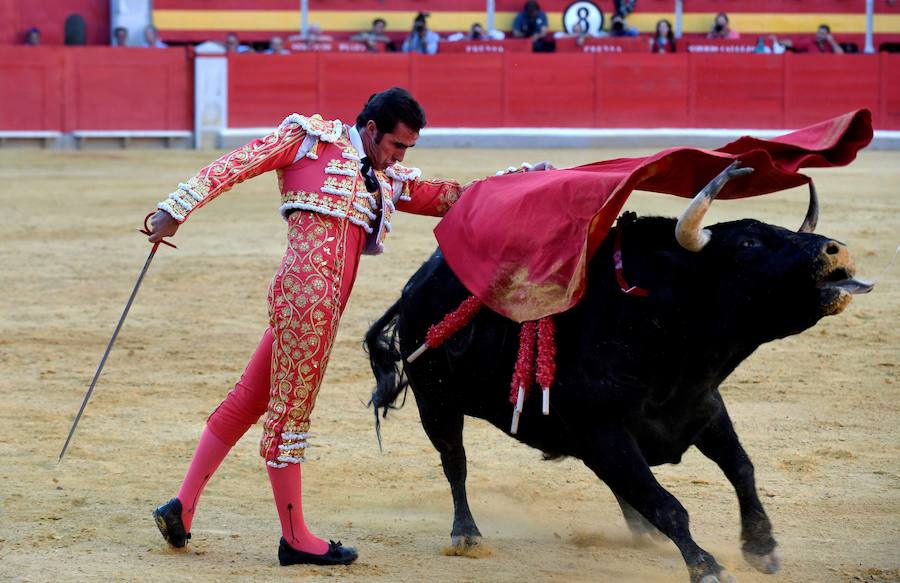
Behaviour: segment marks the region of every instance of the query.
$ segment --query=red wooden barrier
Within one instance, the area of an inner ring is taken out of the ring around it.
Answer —
[[[322,41],[311,43],[303,41],[295,41],[288,43],[288,50],[295,52],[332,52],[353,53],[384,52],[384,43],[376,43],[377,51],[369,51],[368,47],[365,43],[346,40],[334,40],[332,41]]]
[[[546,55],[527,53],[505,53],[501,55],[361,55],[328,53],[285,57],[239,55],[231,58],[230,121],[232,127],[270,126],[290,111],[317,112],[351,122],[370,93],[391,85],[408,86],[424,104],[431,127],[608,127],[787,128],[803,126],[862,106],[872,108],[881,129],[900,129],[900,76],[895,65],[900,58],[892,55],[874,56],[685,54],[586,54]]]
[[[436,127],[488,127],[499,125],[504,115],[504,60],[501,54],[488,54],[475,57],[464,54],[442,54],[431,56],[417,55],[412,58],[411,83],[410,89],[425,109],[429,125]]]
[[[184,49],[142,49],[138,48],[112,49],[105,47],[85,47],[68,51],[65,131],[84,130],[191,130],[193,126],[193,86],[192,63]]]
[[[574,37],[556,39],[556,52],[561,53],[577,52],[584,53],[646,53],[650,51],[650,37],[601,38],[587,38],[580,45]]]
[[[36,49],[29,47],[0,47],[0,130],[13,131],[62,131],[63,125],[64,82],[66,55],[65,49],[47,48]]]
[[[353,123],[371,94],[392,86],[410,87],[410,55],[402,54],[388,54],[378,55],[326,53],[320,55],[319,82],[319,102],[317,111],[326,116],[336,117],[348,123]],[[304,110],[296,110],[302,114]]]
[[[598,127],[608,128],[639,127],[689,127],[688,107],[690,90],[688,61],[690,57],[685,53],[664,54],[596,55],[596,81],[597,89],[596,112],[596,123]]]
[[[514,127],[594,127],[595,82],[594,56],[583,54],[562,55],[525,53],[521,54],[505,53],[504,61],[505,118],[502,125]]]
[[[753,55],[706,54],[689,56],[690,94],[690,126],[701,128],[785,128],[784,111],[784,86],[783,59],[769,55]]]
[[[69,132],[79,130],[190,130],[193,126],[193,87],[192,64],[185,50],[112,49],[107,47],[0,47],[0,130],[44,130]]]
[[[900,55],[883,53],[880,56],[880,81],[881,101],[879,105],[880,116],[879,122],[883,129],[900,129]]]
[[[442,41],[439,45],[439,52],[444,53],[501,54],[499,53],[514,52],[519,53],[532,51],[532,41],[528,39],[505,39],[503,40],[475,41],[468,40],[454,41]]]
[[[748,36],[738,39],[706,39],[690,40],[681,43],[689,53],[740,54],[755,53],[757,49],[757,38]],[[771,49],[771,41],[767,44]]]
[[[861,107],[867,107],[873,110],[875,127],[880,129],[879,102],[879,55],[858,55],[792,54],[785,56],[785,118],[783,127],[800,127]]]
[[[313,53],[307,54],[277,55],[243,54],[230,56],[228,66],[228,113],[229,125],[236,127],[274,127],[287,115],[295,111],[310,113],[319,110],[319,80],[320,76],[319,57]]]
[[[396,54],[311,53],[288,55],[232,55],[229,60],[229,127],[272,127],[291,112],[318,113],[352,123],[370,94],[394,84],[410,88],[426,108],[430,127],[599,127],[796,128],[860,107],[872,108],[878,129],[900,129],[900,55],[864,55],[592,54],[554,54],[511,53],[478,55],[448,54],[431,56]],[[0,131],[151,130],[190,130],[192,126],[192,65],[185,50],[39,47],[0,47]]]

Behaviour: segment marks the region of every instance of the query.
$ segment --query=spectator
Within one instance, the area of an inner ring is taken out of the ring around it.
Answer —
[[[159,39],[157,27],[148,24],[144,30],[144,46],[148,48],[166,48],[168,45]]]
[[[273,36],[270,41],[268,49],[264,51],[264,54],[277,54],[281,55],[288,54],[292,54],[289,50],[284,47],[284,39],[280,36]]]
[[[776,35],[772,34],[767,38],[771,43],[771,47],[766,44],[766,37],[758,37],[755,53],[760,54],[784,54],[786,51],[786,47],[783,41],[779,41]]]
[[[114,29],[113,34],[113,46],[119,47],[123,47],[127,46],[127,42],[129,33],[127,28],[120,26]]]
[[[307,28],[305,35],[299,35],[299,40],[311,44],[326,42],[333,42],[333,37],[323,32],[321,26],[315,23],[310,23]]]
[[[333,42],[333,36],[323,33],[321,26],[315,23],[310,23],[307,27],[306,32],[288,37],[289,45],[289,49],[295,51],[320,50],[324,48],[330,49],[330,44],[327,48],[321,45]]]
[[[562,31],[554,33],[554,39],[571,38],[575,38],[576,45],[580,47],[585,45],[585,41],[589,38],[594,38],[598,36],[589,32],[586,26],[579,21],[574,25],[571,33],[567,33]]]
[[[614,0],[614,13],[619,14],[626,16],[633,12],[636,4],[636,0]]]
[[[379,52],[379,43],[383,43],[385,50],[391,52],[396,51],[396,47],[393,41],[385,32],[387,22],[382,18],[376,18],[373,22],[370,30],[359,32],[351,37],[351,41],[361,42],[365,44],[370,52]]]
[[[26,31],[24,39],[24,44],[28,46],[38,46],[41,44],[41,40],[40,33],[39,29],[35,27],[31,27]]]
[[[797,52],[822,53],[844,54],[845,50],[833,37],[831,31],[830,26],[826,24],[821,24],[817,29],[814,40],[803,43],[799,43],[795,45],[790,40],[783,40],[781,43]]]
[[[657,22],[654,37],[651,44],[651,52],[658,53],[673,53],[677,51],[676,43],[671,23],[666,19],[662,19]]]
[[[449,36],[446,40],[451,41],[472,40],[476,41],[483,40],[502,40],[506,37],[504,32],[494,29],[486,31],[480,23],[473,23],[468,33],[459,32]]]
[[[415,52],[432,55],[437,52],[440,39],[439,35],[427,28],[426,20],[429,14],[420,11],[414,20],[412,31],[402,45],[402,51],[406,53],[411,52]]]
[[[611,22],[609,36],[614,37],[634,37],[639,36],[639,32],[635,27],[631,27],[627,25],[624,14],[619,13],[615,13],[611,19]]]
[[[740,38],[740,34],[736,31],[730,28],[729,18],[725,12],[719,12],[716,17],[713,26],[707,36],[710,39],[725,39],[732,40]]]
[[[238,35],[232,31],[226,34],[225,45],[226,52],[239,54],[244,53],[253,52],[249,46],[241,44]]]
[[[540,8],[539,4],[536,1],[530,0],[524,3],[523,9],[515,18],[513,28],[513,36],[517,38],[530,38],[533,42],[533,52],[553,52],[555,49],[555,43],[548,41],[544,38],[548,30],[548,20],[546,15]]]

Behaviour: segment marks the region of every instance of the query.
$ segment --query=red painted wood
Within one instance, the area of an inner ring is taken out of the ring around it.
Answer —
[[[550,54],[506,53],[503,56],[505,65],[504,78],[506,126],[517,127],[547,126],[552,127],[594,127],[595,77],[594,55],[581,54],[554,55]]]
[[[448,42],[442,41],[439,46],[439,53],[446,54],[456,54],[460,53],[479,54],[499,54],[507,52],[512,52],[523,53],[532,51],[532,41],[525,39],[519,39],[509,38],[504,40],[494,41],[462,41]]]
[[[875,55],[835,55],[792,54],[785,57],[785,119],[786,127],[802,127],[857,108],[866,107],[873,111],[875,127],[883,129],[879,117],[879,57]]]
[[[371,94],[381,91],[392,86],[400,86],[408,89],[411,85],[409,56],[404,54],[387,54],[377,55],[357,54],[323,53],[318,55],[320,66],[320,89],[318,111],[327,117],[336,117],[347,123],[353,123]]]
[[[66,69],[66,51],[56,48],[0,47],[0,112],[0,130],[13,131],[61,131],[63,127],[63,109],[64,95],[63,76]]]
[[[689,119],[692,127],[705,128],[784,128],[784,85],[783,60],[780,56],[763,55],[691,54],[689,59],[691,86],[689,105]]]
[[[412,92],[424,107],[430,127],[488,127],[498,125],[503,118],[503,95],[504,83],[502,54],[483,54],[475,56],[463,54],[450,54],[430,56],[418,55],[412,57]]]
[[[395,84],[411,89],[425,106],[430,127],[604,127],[797,128],[864,106],[874,111],[877,129],[900,130],[900,55],[818,55],[596,54],[447,54],[434,56],[321,53],[289,55],[235,55],[229,58],[229,127],[273,127],[291,112],[315,113],[352,123],[370,94]],[[192,125],[192,63],[186,50],[152,50],[97,47],[0,47],[0,130],[117,130],[190,129]]]
[[[688,110],[688,100],[690,91],[688,71],[688,55],[684,53],[671,54],[621,55],[597,55],[596,60],[596,124],[601,128],[650,127],[689,127]]]
[[[192,64],[185,49],[154,50],[97,47],[66,48],[71,63],[67,70],[66,120],[64,126],[67,131],[82,130],[190,130],[193,126],[192,100],[193,96]]]
[[[880,107],[878,116],[879,124],[875,129],[900,129],[900,54],[892,54],[882,53],[880,57]]]
[[[556,52],[561,53],[571,53],[569,52],[596,54],[625,53],[646,53],[650,51],[650,36],[643,37],[603,38],[585,39],[582,45],[578,45],[576,38],[564,38],[556,40]]]
[[[229,125],[233,127],[273,127],[294,111],[310,115],[317,111],[319,90],[318,83],[318,62],[316,53],[309,54],[277,55],[243,54],[230,56],[228,60],[228,109]]]
[[[193,125],[192,101],[193,97],[192,64],[184,50],[147,51],[140,49],[112,49],[105,47],[0,47],[0,130],[45,130],[64,131],[87,130],[190,130]]]

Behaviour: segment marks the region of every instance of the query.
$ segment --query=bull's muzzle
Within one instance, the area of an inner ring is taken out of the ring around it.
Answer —
[[[818,287],[844,292],[848,294],[859,294],[871,292],[875,283],[855,277],[856,265],[845,244],[832,240],[823,244],[819,257],[821,267],[816,278]]]

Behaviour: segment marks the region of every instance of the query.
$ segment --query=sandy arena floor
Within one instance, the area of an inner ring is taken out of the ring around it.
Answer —
[[[467,424],[470,502],[492,556],[476,559],[443,556],[451,525],[451,497],[437,457],[422,430],[413,404],[390,416],[384,427],[385,451],[379,454],[367,401],[373,379],[359,342],[366,327],[396,298],[404,282],[433,249],[432,218],[398,216],[386,255],[364,260],[315,413],[313,449],[303,471],[307,518],[317,533],[358,546],[361,560],[348,568],[282,568],[277,565],[278,524],[262,462],[256,453],[260,428],[252,428],[207,487],[186,553],[166,548],[149,513],[176,492],[205,419],[239,375],[266,324],[265,290],[283,249],[285,229],[277,210],[274,176],[260,177],[239,187],[195,215],[175,238],[180,250],[160,249],[63,464],[55,462],[64,438],[149,247],[135,229],[157,201],[212,157],[210,152],[0,152],[0,541],[0,581],[281,581],[289,579],[395,582],[688,581],[682,560],[672,543],[633,544],[611,492],[575,459],[551,463],[476,419]],[[783,567],[772,577],[754,572],[740,557],[738,509],[733,491],[716,467],[694,451],[679,466],[657,468],[659,478],[690,510],[695,540],[714,554],[740,582],[900,582],[900,286],[900,266],[881,277],[874,293],[856,298],[846,312],[799,336],[762,347],[722,388],[743,443],[755,462],[761,495],[775,527]],[[870,152],[846,169],[814,171],[823,203],[819,231],[849,244],[864,277],[879,277],[900,242],[900,153]],[[423,150],[409,157],[429,175],[474,178],[521,161],[550,157],[560,166],[646,152],[582,151]],[[795,228],[802,221],[806,193],[793,191],[753,200],[717,203],[709,215],[712,222],[750,216]],[[676,215],[684,200],[637,193],[627,207],[645,213]]]

